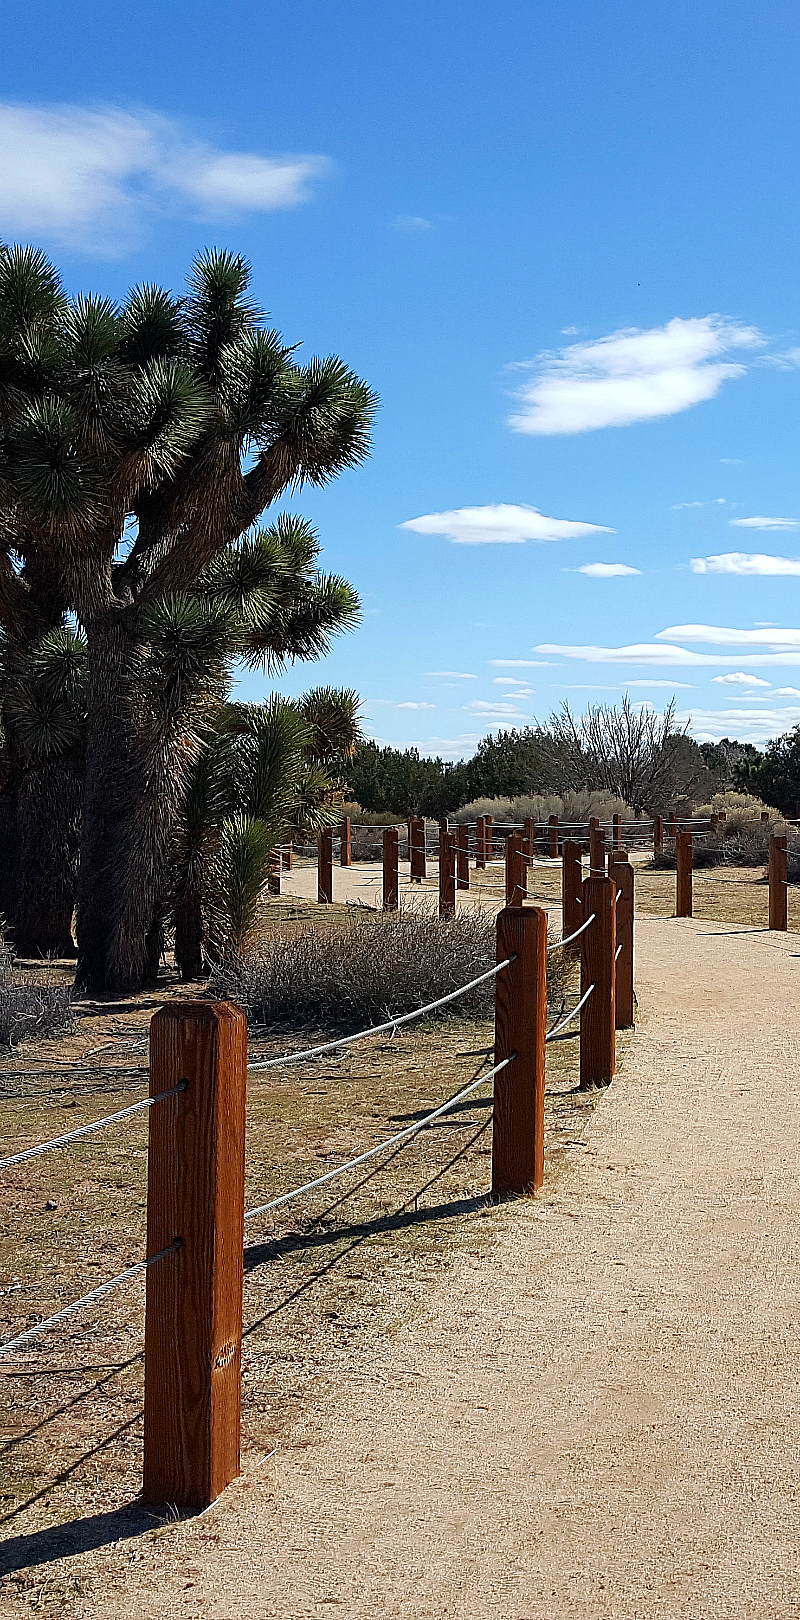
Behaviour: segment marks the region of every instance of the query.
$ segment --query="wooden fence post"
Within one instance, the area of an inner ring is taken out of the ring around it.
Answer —
[[[562,843],[562,938],[566,938],[575,932],[582,922],[582,851],[579,843],[565,839]],[[579,950],[579,943],[575,942],[575,951]]]
[[[475,861],[476,869],[485,870],[486,864],[486,825],[484,817],[478,817],[476,825],[476,859]]]
[[[761,823],[765,824],[769,823],[770,815],[768,811],[762,811],[760,817]]]
[[[580,1089],[609,1084],[615,1073],[615,1010],[616,886],[613,877],[590,875],[582,885],[582,910],[585,919],[594,914],[594,920],[581,938],[581,996],[595,985],[580,1014]]]
[[[615,813],[612,817],[612,847],[616,850],[620,850],[622,846],[621,829],[621,814]]]
[[[626,1029],[634,1026],[634,870],[624,851],[619,851],[610,868],[609,875],[615,883],[616,925],[616,949],[619,953],[615,962],[615,1029]]]
[[[421,882],[426,876],[425,822],[423,818],[412,816],[409,820],[409,843],[410,875],[411,881]]]
[[[469,829],[466,823],[462,823],[457,827],[456,834],[457,890],[469,890],[470,885],[469,876]]]
[[[341,827],[341,839],[340,862],[342,868],[349,868],[352,864],[352,841],[351,818],[345,817],[342,822]]]
[[[240,1444],[245,1115],[247,1063],[247,1022],[243,1011],[227,1002],[181,1002],[161,1009],[150,1022],[150,1096],[187,1081],[187,1089],[150,1110],[147,1225],[147,1255],[154,1255],[180,1238],[182,1247],[146,1272],[144,1459],[144,1501],[190,1510],[205,1509],[240,1472]]]
[[[676,917],[684,917],[691,918],[693,914],[692,877],[692,833],[680,830],[676,834],[675,846],[676,852]]]
[[[654,855],[663,853],[664,841],[664,821],[663,816],[656,814],[653,819],[653,849]]]
[[[485,858],[487,863],[491,862],[493,858],[493,817],[489,815],[484,817],[485,837]]]
[[[522,834],[514,831],[505,838],[505,894],[506,906],[520,907],[526,894],[525,874],[526,868],[522,853]]]
[[[769,930],[787,931],[788,921],[787,848],[787,838],[785,834],[771,836],[769,847]]]
[[[398,909],[399,897],[399,878],[398,855],[399,836],[397,827],[389,826],[384,829],[383,838],[383,862],[382,866],[383,886],[382,904],[385,911],[393,911]]]
[[[290,842],[283,847],[283,865],[285,869],[291,871],[293,868],[293,844]]]
[[[268,893],[275,895],[281,895],[281,877],[283,860],[281,848],[276,848],[271,852],[268,876]]]
[[[541,1188],[544,1174],[544,1116],[547,990],[546,979],[548,921],[544,908],[519,906],[502,910],[497,917],[497,962],[515,958],[495,979],[495,1064],[513,1056],[513,1061],[495,1077],[492,1158],[492,1194],[523,1193]]]
[[[525,817],[524,822],[524,828],[522,849],[523,855],[529,858],[524,862],[526,877],[530,863],[534,860],[536,852],[536,825],[533,817]]]
[[[556,815],[550,815],[548,819],[548,853],[551,858],[557,858],[559,853],[559,817]]]
[[[318,903],[332,903],[333,891],[332,875],[333,865],[333,836],[332,829],[327,828],[320,832],[318,839]]]
[[[716,834],[719,824],[719,816],[713,812],[710,817],[710,830],[712,834]]]
[[[590,827],[590,872],[599,875],[603,875],[605,871],[605,857],[606,853],[605,834],[596,819],[592,818],[595,824]]]
[[[439,846],[439,917],[449,917],[456,915],[456,885],[454,840],[445,823],[440,823]]]

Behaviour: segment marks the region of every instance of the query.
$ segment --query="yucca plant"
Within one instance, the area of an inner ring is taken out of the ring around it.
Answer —
[[[262,531],[258,518],[289,488],[322,483],[366,455],[375,396],[336,357],[298,366],[292,349],[263,320],[249,293],[250,268],[239,255],[210,251],[194,261],[185,298],[143,285],[119,308],[99,297],[66,298],[53,267],[33,249],[0,248],[0,612],[10,667],[51,633],[76,623],[86,645],[83,790],[77,906],[79,986],[95,992],[137,987],[152,967],[162,921],[168,915],[177,820],[205,742],[207,721],[225,698],[235,657],[272,671],[291,659],[317,657],[358,615],[357,597],[344,580],[319,573],[317,537],[300,519],[282,518]],[[0,836],[7,833],[15,914],[24,885],[18,823],[26,753],[4,688]]]

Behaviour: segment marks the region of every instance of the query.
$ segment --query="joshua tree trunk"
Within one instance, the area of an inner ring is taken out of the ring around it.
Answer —
[[[203,972],[203,947],[204,923],[201,897],[191,878],[187,878],[183,884],[174,906],[173,912],[175,928],[175,958],[183,981],[199,979]]]
[[[17,816],[19,860],[15,905],[11,913],[16,952],[21,957],[59,956],[74,957],[76,952],[72,934],[72,921],[76,896],[83,786],[82,761],[68,758],[27,772],[19,790]]]

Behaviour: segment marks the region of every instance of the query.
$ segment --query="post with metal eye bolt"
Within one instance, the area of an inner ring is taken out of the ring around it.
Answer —
[[[465,822],[456,828],[457,890],[469,890],[470,885],[469,878],[469,829]]]
[[[154,1255],[180,1238],[180,1249],[147,1272],[145,1342],[144,1501],[197,1511],[209,1505],[240,1472],[240,1446],[245,1114],[247,1063],[247,1025],[244,1011],[226,1002],[189,1002],[162,1008],[151,1020],[150,1095],[156,1095],[187,1080],[186,1090],[150,1109],[147,1229],[147,1255]]]
[[[581,937],[581,997],[586,997],[580,1017],[580,1089],[610,1084],[615,1072],[615,966],[616,944],[616,883],[613,877],[592,875],[583,882],[582,891],[584,921],[593,920]]]
[[[520,906],[527,893],[526,874],[526,864],[522,854],[523,836],[518,832],[513,832],[505,838],[505,897],[507,906]]]
[[[456,860],[454,835],[449,832],[447,822],[441,820],[439,836],[439,917],[454,917],[456,913]]]
[[[495,1063],[513,1059],[495,1078],[492,1159],[492,1196],[533,1191],[541,1187],[544,1175],[544,1121],[546,1010],[547,914],[543,908],[518,906],[502,909],[497,918],[497,962],[513,958],[495,979]]]
[[[615,883],[616,921],[615,1023],[616,1029],[627,1029],[634,1026],[634,872],[625,851],[616,851],[609,875]]]
[[[675,838],[676,870],[676,918],[691,918],[693,914],[692,873],[693,849],[692,833],[677,828]]]
[[[771,836],[769,847],[769,930],[787,931],[788,922],[787,887],[787,838],[785,834]]]
[[[382,872],[383,884],[382,903],[384,911],[394,911],[398,909],[399,900],[398,831],[397,827],[392,826],[385,828],[383,835],[383,857]]]
[[[341,867],[348,868],[352,865],[352,826],[350,817],[344,817],[341,826],[341,838],[340,861]]]
[[[582,847],[577,841],[565,840],[562,845],[562,938],[566,939],[576,932],[583,919],[582,896]],[[576,941],[574,947],[567,947],[577,953],[580,944]]]

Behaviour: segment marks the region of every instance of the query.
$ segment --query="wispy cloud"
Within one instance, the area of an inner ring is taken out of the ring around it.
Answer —
[[[496,659],[489,660],[492,667],[513,668],[533,668],[548,667],[547,661],[526,659]]]
[[[762,745],[777,735],[787,731],[800,721],[800,707],[788,705],[784,708],[764,709],[742,709],[728,708],[722,711],[695,710],[677,716],[678,723],[682,725],[688,722],[693,736],[700,741],[716,741],[733,733],[743,741],[749,741],[757,745]]]
[[[516,702],[505,703],[477,700],[464,706],[465,710],[479,716],[484,720],[501,722],[512,720],[525,720],[530,718],[519,710]]]
[[[634,567],[620,563],[613,563],[595,562],[582,565],[576,571],[593,578],[608,578],[640,575],[641,571]]]
[[[561,656],[565,659],[601,665],[623,664],[633,666],[670,667],[718,667],[730,661],[729,656],[702,653],[679,645],[655,642],[609,647],[591,644],[542,644],[535,650]],[[800,638],[792,650],[767,651],[739,656],[739,662],[758,667],[800,667]]]
[[[472,680],[477,679],[477,675],[470,672],[444,671],[435,671],[425,672],[427,678],[440,678],[456,680]]]
[[[395,229],[401,232],[409,234],[416,234],[425,233],[433,229],[433,221],[421,215],[409,214],[398,214],[392,222]]]
[[[493,684],[509,687],[515,687],[526,688],[528,684],[525,680],[519,678],[509,677],[493,677]]]
[[[728,504],[726,498],[722,497],[718,497],[709,501],[697,500],[676,503],[672,503],[671,510],[676,511],[699,509],[704,509],[710,505],[715,505],[720,506]]]
[[[761,688],[770,688],[770,683],[762,678],[742,672],[731,672],[712,677],[715,684]]]
[[[385,707],[402,710],[435,710],[435,705],[429,702],[409,701],[400,701],[381,698],[366,698],[365,703],[371,707]]]
[[[594,524],[546,517],[534,507],[504,504],[465,508],[424,515],[401,524],[400,528],[428,535],[443,535],[455,544],[483,544],[558,541],[600,533],[614,533],[612,529]]]
[[[723,574],[745,576],[763,576],[800,575],[800,560],[766,554],[751,554],[735,552],[691,559],[691,570],[697,574]]]
[[[729,520],[730,525],[761,530],[783,531],[800,529],[800,520],[792,518],[778,517],[752,516],[750,517]]]
[[[773,689],[773,696],[793,697],[800,698],[800,689],[789,686]]]
[[[800,629],[766,625],[753,629],[747,629],[699,624],[674,625],[656,633],[656,641],[668,640],[722,646],[761,646],[776,650],[788,648],[800,648]]]
[[[741,376],[745,369],[740,359],[730,357],[761,346],[764,340],[758,330],[714,314],[699,318],[675,318],[662,327],[646,330],[635,328],[622,329],[598,340],[573,344],[559,350],[540,354],[529,366],[533,376],[517,392],[518,409],[506,420],[514,431],[537,435],[571,434],[669,416],[716,396],[725,381]]]
[[[5,236],[42,236],[58,243],[116,257],[129,250],[141,236],[146,225],[160,215],[214,221],[293,207],[309,199],[311,183],[329,168],[327,159],[314,155],[272,155],[224,150],[197,136],[186,125],[150,110],[129,111],[118,106],[95,109],[72,105],[27,105],[0,102],[0,233]]]

